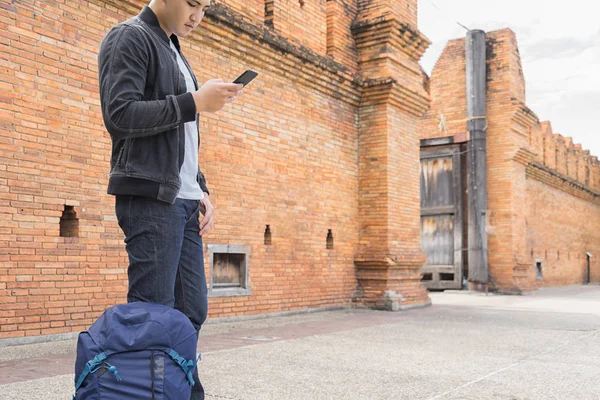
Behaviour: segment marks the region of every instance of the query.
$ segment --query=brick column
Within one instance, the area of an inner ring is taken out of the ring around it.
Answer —
[[[418,61],[430,42],[410,23],[416,19],[416,6],[414,18],[395,11],[396,2],[389,0],[360,1],[358,17],[352,28],[359,56],[359,65],[365,83],[359,113],[359,190],[359,209],[360,229],[359,246],[355,260],[359,290],[354,300],[366,306],[389,310],[396,310],[430,304],[429,295],[420,283],[421,269],[426,259],[420,248],[420,231],[419,120],[429,105],[429,97],[424,88]]]

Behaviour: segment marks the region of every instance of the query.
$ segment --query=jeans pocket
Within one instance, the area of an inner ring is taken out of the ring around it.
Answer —
[[[203,206],[202,202],[198,200],[197,203],[198,203],[195,207],[193,212],[186,220],[186,224],[193,220],[195,218],[199,218],[199,214],[201,209]]]
[[[117,219],[118,224],[125,235],[127,235],[130,227],[129,223],[130,219],[130,211],[132,199],[132,196],[126,195],[117,195],[115,199],[115,212]]]
[[[131,208],[132,217],[142,221],[150,221],[154,220],[159,221],[168,220],[172,220],[177,217],[177,209],[175,205],[158,200],[153,198],[137,196],[132,196],[133,198]]]

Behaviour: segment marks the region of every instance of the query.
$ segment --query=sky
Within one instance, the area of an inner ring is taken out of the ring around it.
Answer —
[[[419,0],[419,30],[433,42],[422,58],[420,63],[429,75],[448,40],[466,36],[466,30],[455,22],[456,20],[470,29],[481,29],[488,32],[509,27],[516,33],[526,84],[526,104],[543,121],[550,120],[554,131],[572,139],[594,155],[600,157],[600,21],[598,17],[599,0],[571,0],[567,2],[552,0]]]

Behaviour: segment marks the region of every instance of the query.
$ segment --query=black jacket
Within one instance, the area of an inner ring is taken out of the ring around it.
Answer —
[[[149,7],[145,6],[139,15],[113,27],[106,35],[101,44],[98,60],[99,67],[100,96],[103,119],[112,140],[111,164],[108,193],[115,195],[136,195],[150,197],[173,204],[181,185],[179,174],[185,154],[185,134],[184,123],[198,120],[195,104],[191,93],[186,92],[185,79],[178,66],[176,55],[170,47],[169,39],[160,26],[157,17]],[[204,176],[199,168],[198,181],[203,191],[208,193]],[[181,54],[178,38],[172,34],[171,39]],[[198,83],[186,59],[181,55],[192,75],[197,89]]]

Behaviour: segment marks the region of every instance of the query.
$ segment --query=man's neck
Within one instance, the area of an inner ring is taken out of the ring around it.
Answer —
[[[164,10],[163,5],[162,5],[156,0],[152,0],[149,5],[149,8],[153,11],[156,16],[160,26],[166,34],[168,38],[170,38],[172,34],[166,27],[163,22],[163,16]]]

